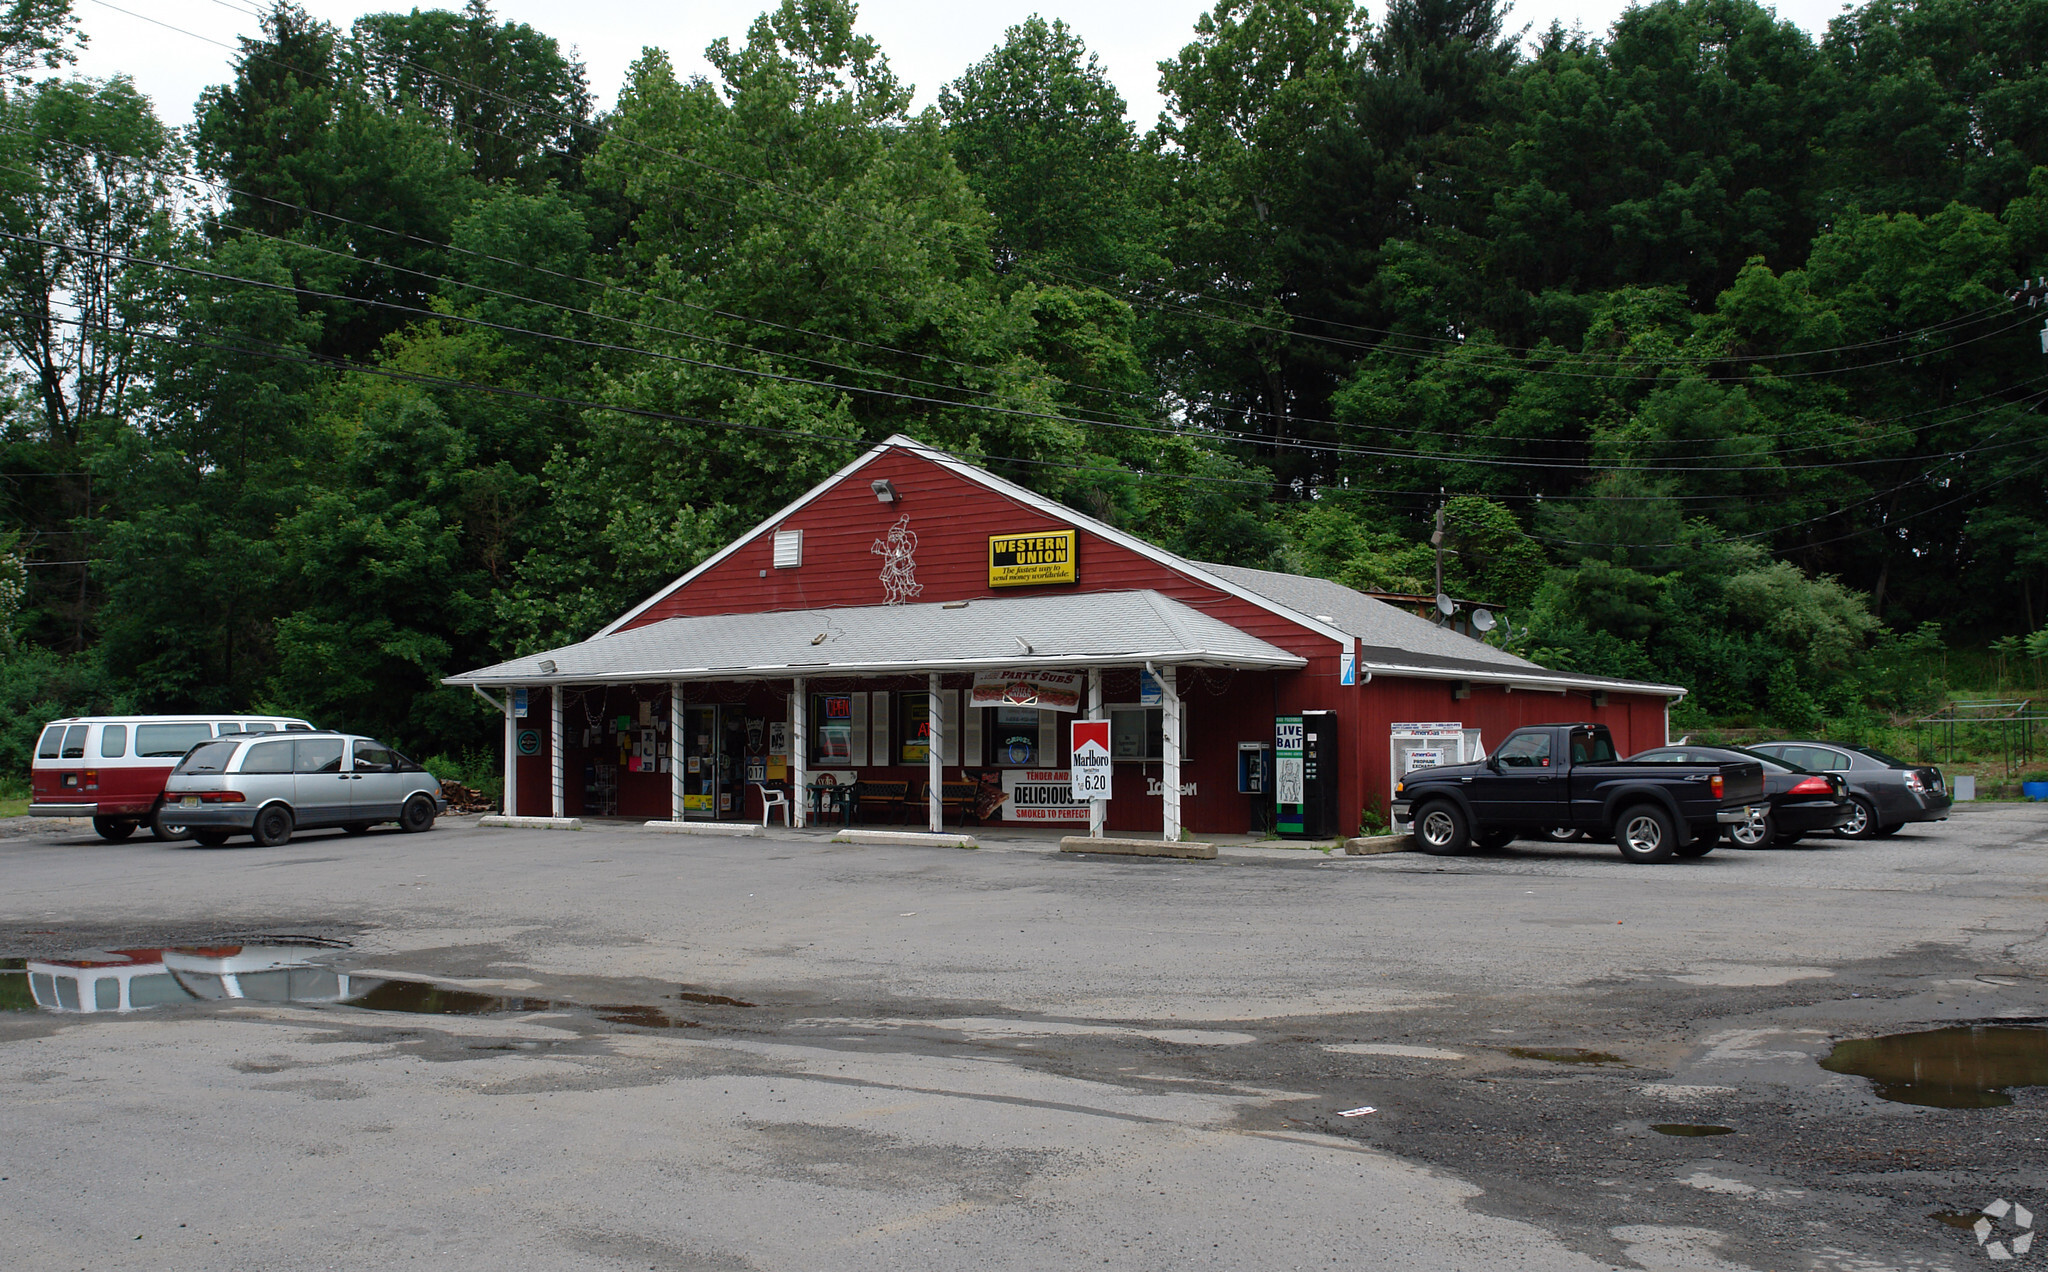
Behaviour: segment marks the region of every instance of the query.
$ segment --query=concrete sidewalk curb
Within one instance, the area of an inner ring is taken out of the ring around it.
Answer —
[[[922,832],[845,829],[833,836],[831,843],[943,847],[966,849],[977,849],[981,846],[974,836],[963,834],[938,834]]]
[[[1187,841],[1146,840],[1068,836],[1060,840],[1060,852],[1155,857],[1201,860],[1211,860],[1217,858],[1217,847],[1212,843]]]
[[[765,827],[750,823],[681,822],[669,820],[648,820],[642,828],[660,833],[725,837],[764,837]]]
[[[497,813],[481,817],[477,823],[478,827],[547,830],[583,831],[584,826],[580,818],[563,818],[518,816],[508,817]]]
[[[1352,856],[1361,856],[1414,850],[1414,841],[1411,834],[1389,834],[1376,836],[1349,838],[1344,843],[1344,854]]]

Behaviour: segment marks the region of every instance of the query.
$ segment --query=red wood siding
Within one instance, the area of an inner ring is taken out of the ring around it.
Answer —
[[[1472,683],[1468,699],[1453,699],[1451,682],[1377,677],[1359,691],[1363,699],[1356,773],[1365,802],[1384,812],[1391,798],[1391,725],[1396,722],[1460,722],[1464,728],[1480,728],[1482,744],[1490,755],[1510,732],[1521,726],[1585,721],[1607,725],[1622,756],[1664,743],[1664,698],[1652,695],[1609,694],[1606,707],[1594,707],[1589,691],[1549,692],[1509,691],[1503,686]]]
[[[668,591],[624,627],[640,627],[669,617],[884,604],[887,599],[879,577],[883,558],[873,551],[899,517],[907,514],[918,541],[915,557],[920,602],[1075,592],[1156,590],[1293,653],[1334,656],[1336,642],[1256,605],[1179,572],[1161,562],[969,480],[912,451],[890,449],[681,588]],[[987,540],[992,535],[1039,532],[1075,528],[1078,583],[1034,588],[989,588],[987,573]],[[772,566],[774,528],[803,530],[803,565],[779,570]],[[897,504],[881,504],[873,495],[869,482],[886,477],[902,497]]]

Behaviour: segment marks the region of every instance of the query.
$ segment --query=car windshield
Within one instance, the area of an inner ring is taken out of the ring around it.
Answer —
[[[1887,754],[1872,748],[1861,746],[1854,746],[1849,749],[1874,760],[1888,768],[1904,769],[1912,766]]]
[[[223,773],[238,744],[233,740],[208,741],[194,748],[174,767],[174,772],[183,774],[202,773]]]

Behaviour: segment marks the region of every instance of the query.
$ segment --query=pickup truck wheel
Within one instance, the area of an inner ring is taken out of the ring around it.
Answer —
[[[1549,842],[1560,843],[1579,841],[1586,837],[1585,832],[1579,829],[1571,827],[1551,827],[1540,831],[1540,838]]]
[[[1759,819],[1735,825],[1731,828],[1729,836],[1735,846],[1743,848],[1758,848],[1772,842],[1776,836],[1775,823],[1768,813]]]
[[[1469,830],[1466,817],[1456,805],[1448,802],[1439,802],[1427,805],[1416,814],[1414,825],[1414,837],[1419,850],[1432,855],[1453,855],[1464,851],[1469,841]]]
[[[1627,810],[1617,819],[1615,841],[1625,860],[1645,864],[1667,861],[1676,854],[1678,847],[1676,829],[1668,813],[1654,805],[1644,804]]]
[[[138,821],[130,819],[95,817],[93,821],[94,830],[102,838],[111,842],[120,842],[132,836],[138,827]]]

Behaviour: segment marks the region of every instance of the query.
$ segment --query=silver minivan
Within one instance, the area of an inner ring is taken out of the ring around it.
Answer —
[[[404,832],[428,831],[446,807],[438,781],[421,766],[373,738],[322,731],[218,738],[195,746],[177,763],[165,785],[164,815],[187,827],[200,845],[217,846],[235,834],[249,833],[260,846],[286,843],[296,830],[338,827],[352,835],[365,833],[373,824],[395,821]]]

